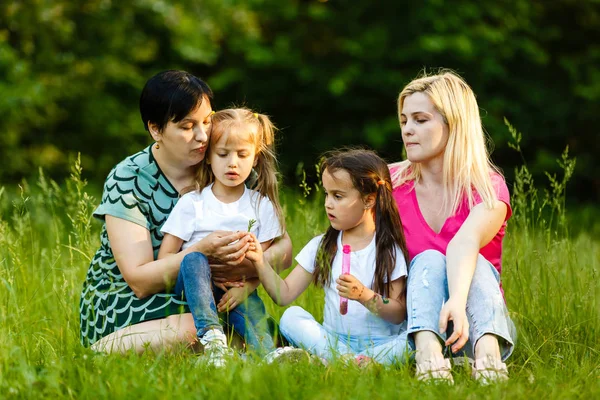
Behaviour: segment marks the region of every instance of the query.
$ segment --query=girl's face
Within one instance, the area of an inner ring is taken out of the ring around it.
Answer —
[[[228,132],[224,132],[218,140],[211,142],[211,147],[208,160],[214,175],[216,181],[225,186],[230,187],[236,187],[243,184],[250,174],[253,168],[256,164],[256,147],[252,140],[252,135],[248,131],[248,127],[239,127],[233,126]]]
[[[342,231],[347,231],[358,226],[365,221],[366,218],[372,218],[370,207],[368,207],[369,199],[364,199],[360,192],[354,187],[349,173],[345,170],[339,169],[332,173],[326,168],[322,175],[322,182],[325,194],[325,208],[332,227],[337,230]]]
[[[160,146],[158,150],[169,159],[185,168],[191,167],[197,164],[204,159],[210,133],[212,110],[210,102],[208,98],[204,98],[200,106],[194,110],[179,122],[175,122],[169,121],[162,132],[158,132],[155,124],[149,123],[150,132],[153,138]]]
[[[417,92],[407,96],[404,100],[401,115],[402,138],[406,149],[407,157],[412,163],[429,163],[433,161],[443,161],[444,152],[447,144],[449,135],[448,130],[448,125],[444,122],[444,118],[435,108],[428,95],[421,92]]]

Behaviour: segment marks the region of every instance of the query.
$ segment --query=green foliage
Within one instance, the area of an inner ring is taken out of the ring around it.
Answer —
[[[158,0],[127,2],[104,0],[53,1],[9,1],[0,3],[0,88],[0,112],[3,116],[0,126],[0,152],[7,167],[2,169],[2,178],[29,175],[40,165],[55,174],[67,169],[69,157],[81,151],[87,169],[96,172],[95,178],[103,177],[122,156],[136,151],[149,139],[140,121],[137,103],[143,84],[153,74],[163,69],[186,68],[196,72],[201,65],[214,64],[219,54],[224,32],[252,36],[257,22],[239,6],[237,13],[230,13],[228,5],[216,0],[202,1],[182,0],[175,3]],[[124,153],[113,152],[120,148]]]
[[[463,75],[477,93],[485,126],[496,144],[495,161],[509,173],[520,163],[504,145],[510,140],[502,124],[505,116],[523,130],[522,150],[530,162],[530,174],[538,180],[548,173],[559,172],[555,162],[566,143],[578,160],[569,195],[583,200],[600,199],[597,129],[597,104],[600,99],[600,54],[596,45],[600,40],[600,8],[597,0],[536,2],[521,0],[478,3],[471,0],[413,2],[232,0],[141,0],[132,2],[107,0],[8,1],[0,3],[0,131],[0,154],[4,162],[0,179],[17,181],[41,167],[55,177],[67,171],[69,157],[79,153],[91,180],[101,182],[112,166],[150,141],[140,122],[136,105],[144,81],[159,70],[181,67],[206,79],[216,92],[216,109],[242,102],[271,115],[282,131],[280,151],[284,176],[292,181],[297,163],[311,164],[319,152],[343,145],[368,144],[391,161],[401,158],[402,144],[394,105],[399,90],[423,68],[451,67]]]
[[[568,237],[568,227],[566,213],[566,187],[574,172],[576,160],[569,158],[568,145],[564,150],[560,159],[556,160],[564,175],[560,180],[556,175],[544,172],[549,182],[550,189],[544,189],[543,197],[538,196],[538,190],[534,183],[533,177],[527,166],[525,159],[521,151],[522,134],[515,129],[506,118],[504,121],[514,142],[508,142],[509,147],[520,153],[523,164],[515,170],[515,180],[513,190],[513,200],[514,220],[521,231],[526,234],[532,231],[542,230],[547,232],[548,243],[559,235]]]

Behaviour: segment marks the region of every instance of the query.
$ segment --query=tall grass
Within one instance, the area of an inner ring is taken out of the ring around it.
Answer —
[[[481,387],[470,379],[467,370],[457,370],[455,387],[425,385],[414,380],[412,365],[389,368],[376,368],[364,371],[336,364],[326,368],[312,365],[267,366],[253,361],[231,363],[225,370],[215,371],[195,366],[195,357],[185,352],[119,356],[99,356],[79,344],[78,323],[78,303],[80,290],[90,259],[99,243],[100,224],[91,220],[91,213],[97,202],[88,192],[78,160],[74,162],[71,177],[61,185],[45,177],[41,170],[36,183],[0,189],[0,398],[122,398],[290,398],[373,399],[413,397],[426,398],[452,397],[463,398],[600,398],[600,287],[598,283],[600,263],[600,240],[579,228],[574,236],[569,229],[569,213],[565,210],[564,193],[574,163],[566,152],[561,161],[565,174],[563,178],[551,177],[547,191],[538,191],[526,167],[518,169],[512,191],[514,212],[505,241],[503,281],[507,303],[518,329],[519,337],[514,356],[509,360],[510,382],[491,387]],[[300,194],[290,189],[281,196],[295,254],[314,236],[324,231],[328,223],[322,209],[322,192],[305,184]],[[323,294],[312,287],[295,302],[322,318]],[[276,306],[261,292],[270,313],[278,319],[284,309]],[[514,147],[519,148],[518,133],[513,129]]]

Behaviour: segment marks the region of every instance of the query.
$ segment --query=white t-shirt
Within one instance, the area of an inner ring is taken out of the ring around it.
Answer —
[[[283,233],[272,202],[267,198],[262,196],[256,191],[246,188],[242,196],[237,201],[230,203],[223,203],[214,196],[211,184],[200,192],[196,191],[190,192],[181,197],[173,209],[160,231],[181,238],[184,242],[182,250],[197,242],[216,230],[235,231],[247,231],[249,220],[253,219],[257,221],[250,231],[255,234],[261,243],[274,239]],[[256,204],[260,198],[260,204],[257,211]]]
[[[348,311],[346,315],[341,315],[339,310],[340,306],[340,297],[337,290],[335,281],[342,271],[342,232],[337,237],[337,251],[332,264],[332,278],[329,286],[324,288],[325,292],[325,301],[323,326],[328,330],[342,335],[363,336],[375,337],[396,335],[405,329],[405,323],[397,325],[388,322],[372,313],[368,309],[358,302],[353,300],[348,300]],[[373,289],[376,260],[375,235],[370,244],[363,249],[356,251],[351,251],[350,268],[350,274],[357,278],[360,282],[368,288]],[[308,272],[312,274],[315,268],[314,263],[323,235],[319,235],[311,240],[296,257],[296,261]],[[396,265],[391,276],[392,281],[407,275],[407,266],[401,250],[396,246]]]

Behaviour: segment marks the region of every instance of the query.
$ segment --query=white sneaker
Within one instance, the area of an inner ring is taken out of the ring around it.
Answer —
[[[204,360],[208,365],[220,368],[225,366],[227,359],[233,357],[233,351],[227,346],[227,339],[224,333],[217,329],[212,329],[208,331],[199,339],[204,348]]]
[[[275,362],[279,363],[292,362],[305,362],[310,360],[310,354],[306,351],[302,349],[289,346],[280,347],[272,351],[265,356],[264,360],[267,364],[271,364]]]

